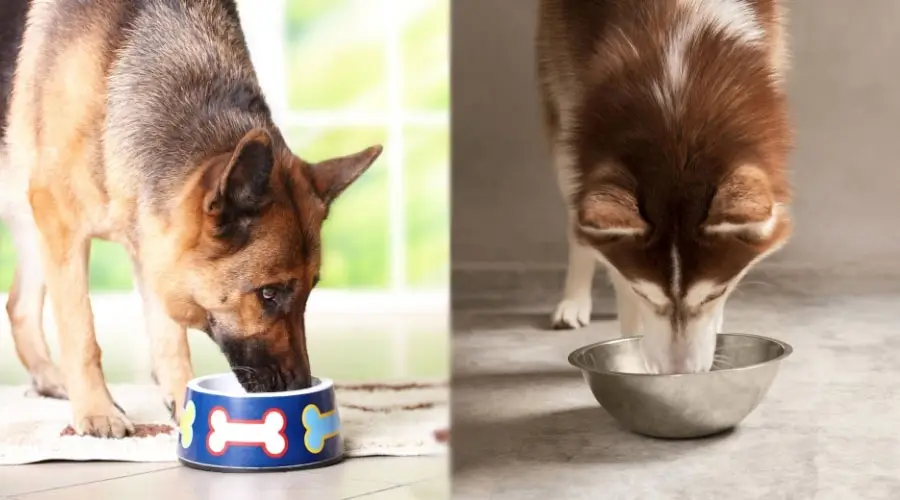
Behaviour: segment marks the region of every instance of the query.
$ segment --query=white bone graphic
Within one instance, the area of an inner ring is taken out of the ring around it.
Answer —
[[[277,458],[285,454],[288,444],[284,431],[286,424],[286,418],[280,410],[270,408],[263,416],[262,420],[230,420],[226,410],[220,407],[216,407],[209,413],[209,423],[210,431],[207,438],[207,447],[209,452],[214,455],[223,455],[229,446],[260,446],[268,456]]]

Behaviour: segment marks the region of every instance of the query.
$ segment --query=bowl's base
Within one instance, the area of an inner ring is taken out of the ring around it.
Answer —
[[[332,459],[313,463],[290,466],[270,467],[234,467],[216,466],[196,463],[179,457],[178,461],[189,468],[211,472],[230,473],[248,473],[271,472],[284,472],[320,468],[334,465],[344,460],[344,455]]]
[[[646,437],[662,440],[678,441],[683,440],[688,440],[712,438],[729,434],[733,432],[736,428],[736,426],[718,430],[679,435],[664,435],[636,430],[634,429],[628,429],[634,433]]]

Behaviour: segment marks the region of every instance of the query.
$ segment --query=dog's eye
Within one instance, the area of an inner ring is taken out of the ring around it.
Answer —
[[[723,296],[725,293],[727,289],[723,289],[719,291],[711,294],[704,299],[700,304],[701,306],[709,303]]]
[[[658,303],[642,292],[635,288],[632,288],[635,294],[644,299],[648,302],[654,305],[654,306],[661,307],[661,304]]]
[[[266,301],[272,301],[276,298],[278,294],[278,290],[273,287],[268,286],[260,289],[260,296]]]
[[[648,301],[648,302],[652,302],[647,295],[646,295],[635,288],[632,288],[633,292],[640,297]]]

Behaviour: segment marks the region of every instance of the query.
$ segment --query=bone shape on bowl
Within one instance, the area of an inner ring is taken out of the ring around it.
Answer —
[[[210,412],[209,419],[210,431],[207,440],[207,445],[210,453],[217,455],[224,454],[229,446],[260,446],[268,456],[277,458],[283,455],[287,451],[288,442],[284,431],[287,422],[284,414],[279,409],[271,409],[266,411],[261,420],[244,420],[230,419],[225,408],[217,407]]]
[[[188,400],[186,404],[181,416],[179,424],[180,440],[181,445],[185,449],[189,448],[193,440],[193,427],[196,417],[196,406],[193,401]]]
[[[304,438],[305,445],[308,451],[315,454],[320,453],[323,449],[326,440],[338,436],[340,423],[337,411],[333,410],[322,414],[316,404],[309,404],[304,409],[302,416],[302,421],[306,432]]]

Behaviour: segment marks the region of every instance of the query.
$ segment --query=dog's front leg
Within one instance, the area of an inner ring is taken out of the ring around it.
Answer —
[[[573,329],[589,325],[592,305],[591,289],[596,266],[596,260],[592,249],[581,244],[574,235],[574,216],[570,216],[569,237],[569,251],[568,266],[563,299],[559,304],[553,316],[553,328],[558,329]]]
[[[61,366],[74,416],[74,428],[78,434],[120,438],[133,433],[134,427],[125,414],[116,407],[106,386],[101,365],[101,351],[96,341],[88,284],[88,263],[91,238],[74,230],[66,223],[73,221],[72,217],[49,189],[32,189],[31,202],[36,222],[41,234],[41,242],[47,286],[57,324],[61,353]]]
[[[193,377],[192,367],[186,329],[171,319],[155,292],[147,286],[140,264],[135,260],[133,264],[133,279],[136,287],[142,298],[146,334],[149,340],[151,351],[152,372],[155,380],[164,393],[164,403],[177,423],[183,410],[186,385]]]
[[[173,419],[177,422],[184,408],[185,391],[187,384],[193,377],[189,346],[186,329],[181,326],[169,317],[161,303],[152,292],[144,293],[144,311],[146,327],[150,342],[151,349],[152,365],[157,381],[164,393],[165,403],[172,415]]]

